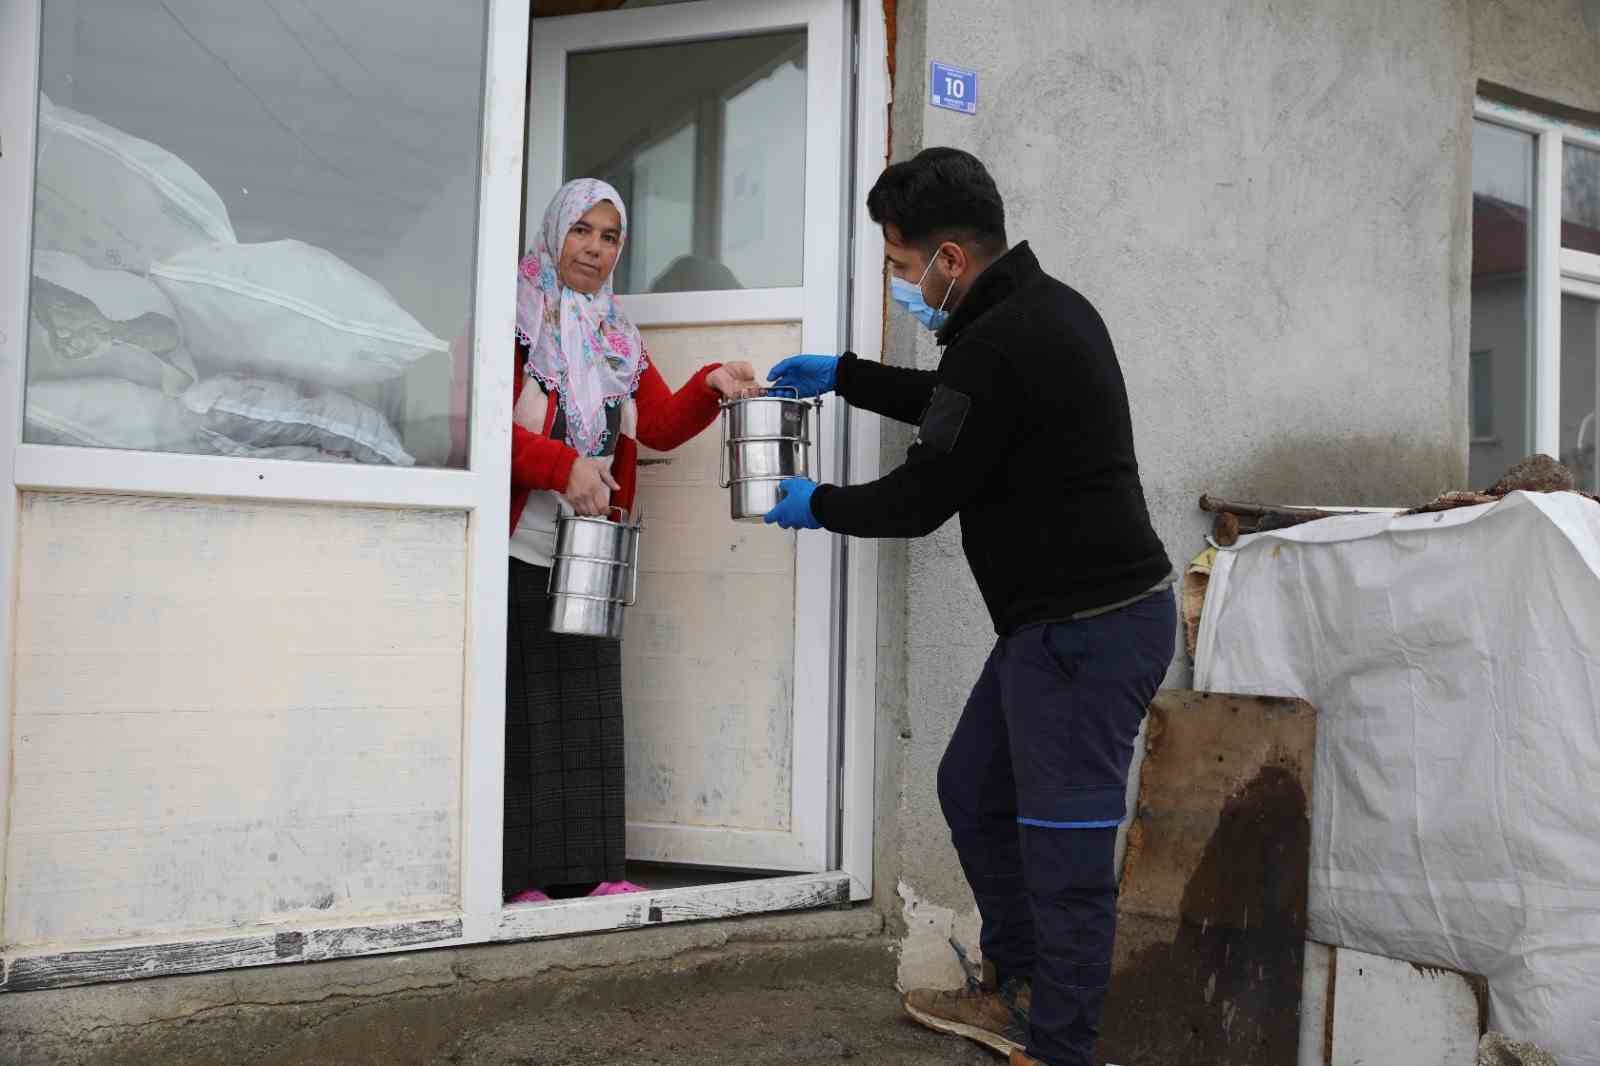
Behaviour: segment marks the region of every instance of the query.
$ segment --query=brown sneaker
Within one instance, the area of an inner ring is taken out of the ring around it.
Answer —
[[[1031,984],[1021,981],[1009,981],[1003,989],[997,985],[992,964],[984,962],[979,980],[969,979],[966,987],[957,991],[918,989],[907,992],[903,1002],[907,1013],[919,1023],[933,1030],[970,1039],[1004,1056],[1020,1052],[1026,1044],[1029,1008],[1031,1004]]]
[[[1009,1066],[1043,1066],[1039,1061],[1030,1057],[1022,1049],[1014,1049],[1011,1053]]]

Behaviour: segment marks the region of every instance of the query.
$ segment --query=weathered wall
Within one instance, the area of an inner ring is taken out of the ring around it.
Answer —
[[[1552,104],[1600,114],[1600,0],[1470,0],[1473,77]]]
[[[1381,505],[1422,500],[1466,477],[1471,105],[1479,77],[1578,107],[1600,108],[1600,1],[1455,0],[1417,5],[1361,0],[1222,0],[1204,5],[1142,0],[901,0],[892,154],[899,160],[938,143],[967,148],[989,163],[1007,200],[1012,240],[1029,239],[1046,268],[1093,299],[1112,329],[1129,387],[1145,487],[1155,522],[1177,566],[1202,549],[1206,527],[1194,503],[1201,491],[1313,504]],[[908,922],[901,980],[952,983],[959,976],[944,935],[975,943],[975,916],[933,792],[938,760],[992,638],[952,526],[884,557],[882,691],[891,734],[882,804],[897,824],[880,855],[880,904]],[[979,71],[979,113],[973,118],[927,106],[927,61],[945,61]],[[937,353],[900,315],[890,333],[889,361],[931,366]],[[904,437],[886,437],[884,463],[903,458]],[[1169,682],[1187,680],[1187,663],[1177,663]]]

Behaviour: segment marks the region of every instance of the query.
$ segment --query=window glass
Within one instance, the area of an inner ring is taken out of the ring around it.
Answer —
[[[1473,129],[1473,249],[1471,351],[1484,354],[1473,359],[1468,369],[1471,412],[1470,478],[1474,487],[1488,487],[1532,450],[1532,288],[1528,266],[1532,261],[1535,149],[1533,136],[1480,120]]]
[[[1475,441],[1491,441],[1494,436],[1493,377],[1493,363],[1494,353],[1491,349],[1471,352],[1469,414],[1471,434]]]
[[[1568,143],[1564,149],[1562,225],[1562,245],[1567,248],[1600,255],[1600,151]]]
[[[802,284],[806,115],[805,34],[799,31],[693,43],[608,50],[571,56],[569,61],[563,178],[598,177],[615,185],[628,202],[632,234],[614,275],[617,291],[624,293],[695,291],[798,286]]]
[[[1600,361],[1600,302],[1569,294],[1563,296],[1561,330],[1561,461],[1572,469],[1580,489],[1591,493],[1600,492],[1600,465],[1597,461],[1597,450],[1600,446],[1600,401],[1600,385],[1597,381]]]
[[[413,0],[45,0],[25,438],[28,442],[402,465],[464,465],[485,35],[485,2],[425,3]]]

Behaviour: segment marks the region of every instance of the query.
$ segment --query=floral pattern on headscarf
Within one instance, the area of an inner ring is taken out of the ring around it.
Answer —
[[[607,277],[598,292],[588,296],[562,284],[557,265],[569,230],[598,203],[609,200],[621,216],[622,244],[627,240],[627,212],[620,195],[610,184],[594,179],[579,179],[565,184],[547,207],[538,240],[520,262],[515,333],[528,349],[526,373],[559,398],[565,418],[567,442],[583,456],[597,456],[608,450],[607,409],[626,402],[635,392],[648,359],[639,330],[623,315],[613,292],[612,278]]]

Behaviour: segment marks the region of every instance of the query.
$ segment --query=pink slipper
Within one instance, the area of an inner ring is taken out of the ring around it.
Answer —
[[[647,892],[648,888],[626,881],[602,882],[587,895],[591,898]]]
[[[538,889],[529,889],[514,895],[508,902],[513,904],[534,903],[550,902],[550,897]]]

